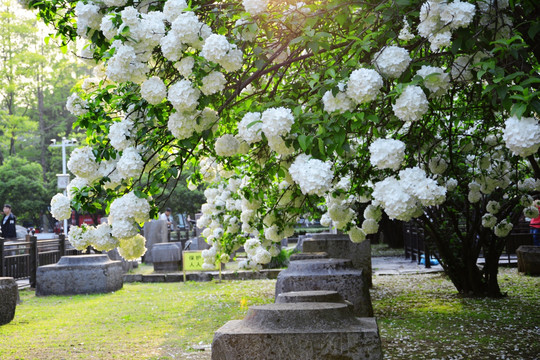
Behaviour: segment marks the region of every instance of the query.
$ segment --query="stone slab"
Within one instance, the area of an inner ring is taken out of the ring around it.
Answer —
[[[354,267],[363,270],[366,282],[368,283],[371,288],[372,282],[371,245],[369,240],[366,240],[360,243],[353,243],[347,234],[338,234],[322,233],[320,234],[313,234],[310,239],[303,240],[303,253],[311,253],[326,252],[330,258],[340,258],[351,259]]]
[[[212,360],[328,360],[332,359],[355,360],[382,360],[381,343],[375,318],[354,318],[345,304],[325,303],[296,303],[294,304],[272,304],[250,307],[245,319],[230,321],[216,331],[212,345]]]
[[[37,268],[36,291],[36,296],[59,295],[66,295],[87,294],[112,292],[121,289],[123,285],[123,273],[121,261],[111,261],[106,254],[92,254],[90,255],[68,256],[63,256],[57,264],[41,266]]]
[[[124,273],[123,278],[124,283],[138,282],[142,282],[142,274],[125,274]]]
[[[325,252],[313,252],[311,253],[295,253],[290,256],[290,261],[302,260],[319,259],[329,258],[328,254]]]
[[[361,317],[372,317],[373,313],[369,289],[363,274],[363,270],[355,269],[350,259],[315,259],[307,260],[291,261],[288,269],[281,272],[277,277],[275,296],[277,298],[279,294],[294,291],[330,290],[337,291],[344,300],[350,301],[353,305],[355,315]]]
[[[295,291],[291,292],[281,293],[276,297],[275,302],[278,303],[287,303],[310,302],[322,302],[339,303],[344,301],[337,291],[329,290],[313,290],[311,291]]]
[[[179,271],[181,264],[181,249],[178,243],[155,243],[152,248],[152,259],[154,267],[154,271],[165,272],[172,272]]]
[[[15,280],[11,277],[0,277],[0,325],[8,324],[14,319],[18,297],[18,286]]]
[[[163,243],[168,242],[169,236],[169,232],[166,220],[152,220],[144,224],[143,231],[144,236],[146,240],[145,245],[148,250],[147,251],[144,256],[144,262],[149,264],[153,262],[153,245],[159,243]]]
[[[531,275],[540,275],[540,246],[528,245],[520,245],[516,251],[517,258],[518,262],[518,271]]]
[[[154,283],[165,282],[166,276],[165,274],[144,274],[146,275],[142,275],[142,282],[145,283]]]

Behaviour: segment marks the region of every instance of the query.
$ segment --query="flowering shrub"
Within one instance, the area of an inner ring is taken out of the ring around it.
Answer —
[[[69,99],[68,108],[79,116],[78,125],[89,130],[88,146],[74,151],[68,166],[78,179],[70,197],[72,206],[93,212],[99,203],[108,206],[112,237],[118,240],[122,254],[131,257],[142,253],[136,226],[156,215],[165,184],[176,181],[185,168],[195,169],[188,181],[192,188],[204,182],[208,189],[199,224],[211,248],[205,255],[207,266],[226,259],[243,244],[249,256],[244,267],[257,268],[277,253],[280,239],[289,235],[300,216],[313,217],[350,235],[356,243],[381,230],[381,219],[418,220],[440,251],[443,265],[455,270],[463,263],[453,255],[468,247],[477,257],[478,247],[500,249],[500,242],[522,211],[521,195],[539,190],[538,141],[538,85],[535,43],[529,32],[538,22],[528,1],[504,2],[487,0],[478,3],[437,1],[383,2],[374,7],[342,2],[290,3],[255,0],[210,4],[180,0],[145,2],[103,1],[65,2],[75,12],[57,13],[61,0],[28,3],[40,10],[43,20],[55,24],[65,40],[81,36],[91,44],[84,50],[97,64],[90,85]],[[496,270],[488,264],[476,284],[496,281]],[[472,285],[453,280],[459,289],[467,292]],[[500,202],[500,211],[494,212],[488,201]]]

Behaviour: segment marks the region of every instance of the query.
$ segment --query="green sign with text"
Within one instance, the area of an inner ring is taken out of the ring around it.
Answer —
[[[202,266],[204,262],[202,255],[202,250],[198,251],[192,250],[194,251],[183,251],[182,255],[183,257],[183,270],[186,271],[203,270]],[[218,270],[217,266],[210,270]]]

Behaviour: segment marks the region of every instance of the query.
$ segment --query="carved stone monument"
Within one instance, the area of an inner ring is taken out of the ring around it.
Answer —
[[[352,265],[352,261],[348,259],[314,259],[310,260],[303,260],[291,261],[288,268],[278,275],[275,294],[276,298],[282,293],[294,291],[331,290],[338,292],[344,300],[350,301],[353,305],[355,315],[363,317],[372,317],[373,313],[368,284],[367,284],[363,275],[363,270],[356,269]]]
[[[0,325],[6,324],[12,321],[14,317],[18,298],[18,286],[15,280],[11,277],[0,277]]]
[[[93,255],[63,256],[57,264],[38,267],[37,271],[36,292],[36,296],[57,295],[70,295],[81,294],[104,293],[115,291],[121,289],[123,285],[123,273],[121,261],[111,261],[106,254],[91,254]]]
[[[243,320],[230,321],[216,331],[212,345],[212,360],[321,360],[326,359],[375,360],[382,359],[381,343],[375,318],[355,318],[346,304],[318,302],[308,303],[278,303],[250,307],[246,316]]]
[[[148,249],[144,256],[144,262],[149,264],[153,263],[153,257],[152,253],[153,245],[157,243],[164,243],[168,242],[169,236],[169,232],[166,220],[153,220],[144,224],[143,231],[144,236],[146,240],[146,248]]]

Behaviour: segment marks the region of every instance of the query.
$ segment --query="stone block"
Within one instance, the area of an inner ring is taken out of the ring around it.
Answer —
[[[516,251],[517,258],[518,262],[518,271],[523,272],[530,275],[540,275],[540,246],[526,245],[520,245]]]
[[[152,248],[152,257],[153,261],[154,271],[159,272],[178,272],[180,268],[181,262],[181,249],[177,243],[155,243]]]
[[[290,261],[303,260],[318,259],[322,259],[329,258],[328,254],[325,252],[313,252],[309,253],[295,253],[290,256]]]
[[[146,274],[142,276],[142,282],[145,283],[160,283],[165,282],[166,275],[164,274]]]
[[[107,254],[111,260],[114,260],[121,261],[122,264],[122,268],[124,273],[128,272],[134,268],[138,267],[138,262],[136,261],[130,261],[126,260],[119,254],[118,249],[115,249],[108,251]]]
[[[362,317],[372,317],[373,313],[368,284],[365,280],[362,270],[354,268],[350,259],[314,259],[312,260],[305,260],[291,261],[289,267],[278,275],[275,294],[276,298],[282,293],[296,291],[329,290],[337,291],[344,300],[350,301],[353,305],[355,315]]]
[[[346,305],[337,303],[278,303],[251,307],[243,320],[230,321],[215,332],[212,347],[212,360],[328,360],[332,359],[355,360],[382,360],[381,343],[375,318],[355,318]]]
[[[126,283],[138,282],[142,282],[142,274],[124,274],[123,277],[123,282]]]
[[[321,233],[319,234],[313,234],[310,239],[305,239],[303,243],[303,253],[309,253],[326,252],[330,258],[351,259],[354,267],[358,269],[363,269],[365,278],[371,288],[372,282],[371,245],[369,240],[366,240],[360,243],[353,243],[347,234],[339,234]]]
[[[143,233],[146,240],[146,248],[148,249],[144,256],[144,262],[149,264],[153,262],[153,245],[159,243],[164,243],[168,242],[169,235],[169,231],[165,220],[153,220],[144,224]]]
[[[18,286],[15,280],[11,277],[0,277],[0,325],[3,325],[9,323],[14,319],[15,313],[18,297]]]
[[[167,274],[165,281],[168,282],[182,282],[183,280],[183,274],[179,273],[177,274]]]
[[[105,293],[115,291],[121,289],[123,285],[123,273],[122,266],[120,261],[111,261],[106,254],[91,254],[93,255],[63,256],[57,264],[38,267],[37,271],[36,292],[36,296],[59,295],[69,295],[82,294]]]

